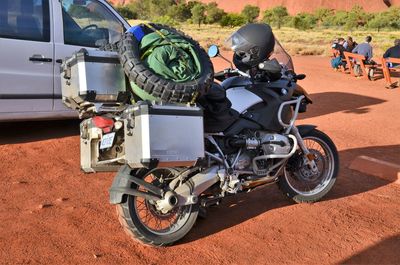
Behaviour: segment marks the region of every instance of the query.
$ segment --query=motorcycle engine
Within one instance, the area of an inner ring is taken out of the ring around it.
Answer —
[[[240,137],[245,140],[245,150],[240,154],[238,158],[232,155],[231,158],[232,163],[236,158],[237,160],[234,169],[239,170],[252,170],[252,163],[254,158],[261,156],[272,156],[269,160],[258,161],[259,165],[256,167],[267,169],[270,165],[275,155],[288,155],[292,148],[291,140],[287,136],[279,134],[260,131],[244,136]]]
[[[285,155],[289,154],[292,148],[289,138],[287,136],[279,134],[274,134],[264,133],[263,132],[259,133],[261,136],[261,146],[263,150],[265,155]]]

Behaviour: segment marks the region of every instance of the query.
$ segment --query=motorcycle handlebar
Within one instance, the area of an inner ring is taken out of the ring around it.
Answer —
[[[234,69],[228,68],[221,71],[220,71],[214,74],[214,77],[218,80],[224,79],[235,76],[242,76],[250,78],[250,75],[237,69]]]

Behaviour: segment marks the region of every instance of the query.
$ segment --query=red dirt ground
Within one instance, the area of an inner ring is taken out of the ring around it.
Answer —
[[[207,219],[200,219],[190,233],[178,245],[167,248],[153,248],[144,246],[132,241],[124,233],[118,222],[114,208],[108,204],[108,191],[114,175],[109,173],[84,175],[79,168],[79,148],[78,121],[36,122],[0,125],[0,244],[0,264],[217,264],[399,264],[398,252],[400,248],[400,186],[389,182],[348,169],[350,162],[360,154],[400,164],[399,116],[400,112],[400,90],[385,90],[383,80],[372,82],[329,70],[327,57],[295,57],[297,73],[305,73],[309,77],[301,83],[312,95],[316,102],[298,122],[315,124],[333,138],[340,152],[341,170],[336,185],[323,201],[311,205],[303,204],[297,205],[287,200],[275,185],[261,188],[251,193],[227,199],[220,206],[209,211]]]

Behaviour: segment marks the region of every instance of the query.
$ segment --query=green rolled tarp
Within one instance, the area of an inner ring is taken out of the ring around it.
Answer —
[[[143,100],[154,100],[172,103],[181,103],[185,104],[193,101],[202,93],[208,90],[213,81],[213,66],[208,55],[195,40],[180,31],[165,25],[151,23],[139,24],[136,29],[126,32],[122,37],[119,46],[119,56],[125,72],[131,82],[133,93],[139,98]]]
[[[198,58],[193,46],[181,36],[172,34],[166,30],[162,29],[161,30],[145,35],[141,41],[140,45],[141,57],[147,67],[157,74],[164,78],[178,83],[185,82],[197,79],[200,75],[202,70],[199,58]]]

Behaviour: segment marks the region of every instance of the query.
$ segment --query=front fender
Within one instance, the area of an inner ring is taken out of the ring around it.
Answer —
[[[314,125],[298,125],[300,126],[296,126],[298,130],[300,135],[303,136],[316,128],[318,127]]]

